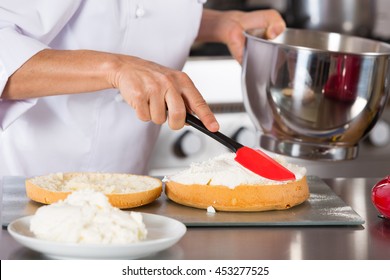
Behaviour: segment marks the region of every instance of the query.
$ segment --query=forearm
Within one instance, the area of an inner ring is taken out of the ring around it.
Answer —
[[[171,69],[155,63],[132,56],[84,50],[75,50],[67,51],[46,49],[38,53],[31,58],[10,77],[2,94],[1,99],[22,99],[63,94],[69,94],[95,91],[110,88],[118,89],[124,100],[136,111],[138,118],[144,121],[152,121],[157,124],[165,123],[167,111],[169,115],[168,119],[169,125],[172,129],[180,129],[184,125],[186,111],[195,112],[210,131],[217,131],[219,127],[215,117],[197,89],[187,75],[183,72]]]
[[[38,97],[54,95],[96,91],[113,87],[110,81],[110,74],[116,65],[117,57],[112,54],[100,52],[84,50],[69,50],[71,51],[46,49],[36,54],[23,65],[10,77],[0,98],[7,99],[21,99]]]

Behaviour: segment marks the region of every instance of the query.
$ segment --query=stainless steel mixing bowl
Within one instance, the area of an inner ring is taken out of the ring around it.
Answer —
[[[260,146],[270,151],[294,157],[309,159],[340,160],[356,158],[358,151],[358,142],[367,134],[377,121],[386,104],[390,86],[390,44],[341,34],[299,29],[288,29],[274,40],[263,39],[263,30],[250,30],[245,33],[247,40],[243,64],[242,81],[245,107],[258,130],[262,132],[260,139]]]

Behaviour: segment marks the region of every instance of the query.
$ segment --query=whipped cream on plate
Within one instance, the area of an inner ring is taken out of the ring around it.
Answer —
[[[285,184],[285,181],[275,181],[260,176],[247,169],[234,160],[235,156],[235,153],[225,153],[203,162],[194,163],[193,162],[189,168],[174,175],[164,178],[164,181],[172,181],[184,184],[218,185],[223,185],[232,188],[241,185],[254,185]],[[302,179],[306,174],[306,168],[293,164],[289,163],[283,156],[273,158],[296,175],[296,180]]]
[[[102,193],[91,190],[80,190],[72,193],[64,200],[45,206],[39,208],[31,219],[30,230],[34,233],[37,238],[53,241],[62,242],[93,244],[125,244],[137,242],[146,238],[147,230],[142,218],[141,213],[135,212],[126,212],[112,206],[109,202],[107,197]]]

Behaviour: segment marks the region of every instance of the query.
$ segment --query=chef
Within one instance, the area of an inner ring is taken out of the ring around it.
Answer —
[[[186,110],[196,114],[210,131],[218,131],[219,125],[200,93],[186,74],[181,71],[194,40],[226,43],[235,59],[241,61],[244,44],[243,29],[264,28],[271,39],[283,31],[285,25],[279,14],[273,10],[249,12],[231,11],[225,12],[203,9],[204,0],[98,0],[66,0],[56,1],[34,0],[0,0],[0,178],[7,175],[33,176],[54,172],[88,171],[144,174],[161,124],[167,121],[172,130],[184,127]]]

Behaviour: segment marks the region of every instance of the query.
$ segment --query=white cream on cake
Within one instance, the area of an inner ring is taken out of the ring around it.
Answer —
[[[31,183],[52,191],[70,192],[85,189],[90,189],[108,194],[115,193],[128,193],[144,191],[155,188],[155,184],[151,184],[152,179],[147,177],[133,176],[126,174],[117,174],[113,175],[108,173],[80,173],[79,175],[69,179],[70,180],[65,180],[64,173],[54,173],[47,176],[39,176],[31,179]]]
[[[218,156],[207,161],[196,163],[192,163],[189,169],[184,170],[172,176],[165,178],[167,180],[176,182],[187,185],[195,184],[206,185],[223,185],[232,188],[234,188],[239,185],[258,185],[283,184],[287,182],[274,181],[260,176],[245,168],[235,161],[235,153],[227,153]],[[306,174],[306,168],[298,166],[294,164],[288,163],[284,157],[278,157],[274,159],[295,174],[296,180],[302,179]]]
[[[147,230],[140,213],[134,212],[126,212],[112,206],[104,194],[90,190],[73,191],[64,201],[60,201],[49,205],[40,207],[31,219],[30,230],[34,233],[37,238],[59,242],[63,242],[93,244],[124,244],[137,242],[146,238]]]

